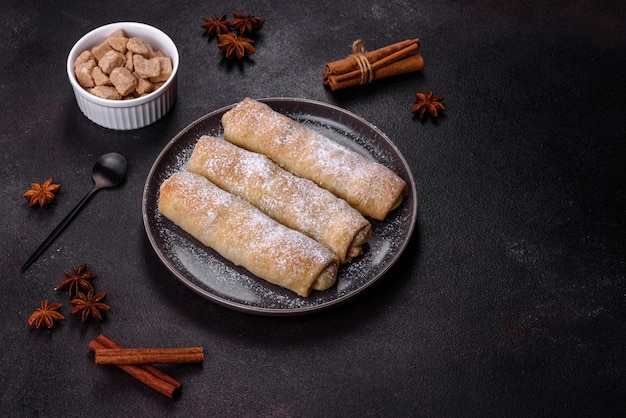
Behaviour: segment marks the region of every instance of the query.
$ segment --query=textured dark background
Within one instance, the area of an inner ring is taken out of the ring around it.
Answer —
[[[625,306],[626,178],[626,3],[606,0],[508,1],[401,1],[151,2],[145,5],[129,1],[4,1],[0,18],[0,132],[2,185],[0,199],[0,411],[9,416],[140,416],[170,414],[182,416],[601,416],[626,414]],[[393,140],[408,160],[417,184],[419,211],[416,230],[407,251],[387,276],[350,302],[315,315],[281,318],[255,316],[224,309],[190,291],[163,268],[148,242],[141,219],[141,193],[151,164],[167,142],[191,122],[217,108],[237,102],[245,96],[308,98],[341,106],[375,124]],[[141,21],[161,28],[175,40],[181,56],[178,103],[159,123],[137,131],[117,132],[95,126],[80,113],[65,74],[65,59],[74,42],[90,29],[115,21]],[[114,368],[95,366],[86,343],[101,332],[131,346],[204,345],[207,359],[202,365],[170,366],[165,369],[184,383],[182,397],[172,402]],[[369,50],[411,37],[421,38],[425,71],[335,93],[321,86],[324,63],[346,56],[354,39],[362,38]],[[84,262],[97,274],[96,288],[108,291],[112,308],[105,321],[85,326],[70,318],[52,330],[34,331],[25,322],[43,298],[66,303],[53,289],[68,270]],[[129,159],[130,175],[122,188],[100,192],[49,250],[23,275],[18,270],[28,255],[91,187],[91,165],[100,154],[117,150]],[[227,63],[201,30],[202,17],[238,11],[267,18],[253,58],[241,65]],[[448,110],[440,120],[421,122],[410,114],[415,92],[432,90],[443,96]],[[55,204],[47,209],[30,209],[21,195],[31,184],[52,176],[63,186]]]

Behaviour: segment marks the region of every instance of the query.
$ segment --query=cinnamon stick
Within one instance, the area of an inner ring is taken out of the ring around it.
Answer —
[[[364,83],[363,71],[370,71],[367,83],[380,79],[421,70],[424,66],[424,62],[419,52],[419,39],[409,39],[370,52],[364,51],[364,46],[356,41],[353,47],[353,54],[343,59],[332,62],[326,64],[323,79],[324,85],[329,85],[332,90],[336,90]],[[366,68],[363,68],[363,60],[366,60]]]
[[[155,363],[195,363],[204,361],[204,353],[202,347],[185,347],[181,348],[117,348],[99,349],[95,351],[95,364],[109,364],[120,365],[124,364],[137,365],[143,365]]]
[[[150,365],[116,365],[121,369],[138,380],[155,390],[172,399],[180,393],[181,383],[171,377],[162,371],[155,367]],[[106,336],[101,334],[95,339],[90,342],[88,346],[93,351],[100,349],[122,348],[121,346]]]
[[[162,380],[168,383],[178,389],[182,386],[181,383],[176,380],[161,370],[151,365],[144,365],[140,367]],[[100,348],[124,348],[108,337],[101,333],[95,340],[104,346]]]
[[[419,46],[419,39],[416,38],[403,41],[389,45],[373,51],[367,51],[363,53],[366,59],[372,64],[393,54],[411,48],[408,52],[417,49]],[[335,61],[326,64],[325,71],[325,75],[331,76],[332,75],[344,74],[359,69],[358,64],[350,55],[348,57]]]

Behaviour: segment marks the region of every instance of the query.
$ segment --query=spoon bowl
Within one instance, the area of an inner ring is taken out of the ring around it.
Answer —
[[[123,156],[117,153],[109,153],[100,157],[96,162],[93,168],[92,177],[96,189],[114,187],[121,183],[125,178],[127,170],[127,161]]]
[[[107,188],[117,186],[125,179],[127,171],[127,160],[121,154],[115,153],[109,153],[100,157],[93,166],[92,177],[94,185],[90,192],[75,206],[48,236],[40,246],[35,251],[22,267],[21,272],[25,271],[43,252],[54,240],[71,221],[75,216],[83,207],[95,192],[103,188]]]

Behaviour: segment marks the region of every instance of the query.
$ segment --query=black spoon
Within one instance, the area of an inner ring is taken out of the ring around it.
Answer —
[[[123,156],[117,153],[109,153],[100,157],[95,163],[92,176],[94,183],[94,187],[58,225],[35,251],[22,267],[20,271],[24,272],[43,252],[70,222],[88,201],[95,192],[103,188],[114,187],[123,181],[126,175],[127,169],[127,161]]]

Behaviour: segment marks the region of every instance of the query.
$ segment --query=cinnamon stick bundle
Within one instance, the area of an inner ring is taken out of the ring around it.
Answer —
[[[146,385],[172,399],[180,393],[181,383],[171,377],[156,367],[149,365],[127,365],[119,364],[118,367]],[[88,346],[94,352],[99,349],[118,349],[123,347],[104,335],[101,334],[95,339],[90,342]]]
[[[326,63],[323,78],[323,84],[329,86],[333,91],[360,84],[367,84],[379,79],[412,72],[422,70],[424,66],[423,58],[419,53],[419,38],[402,41],[373,51],[366,51],[362,40],[355,41],[352,47],[353,53],[344,59]]]

